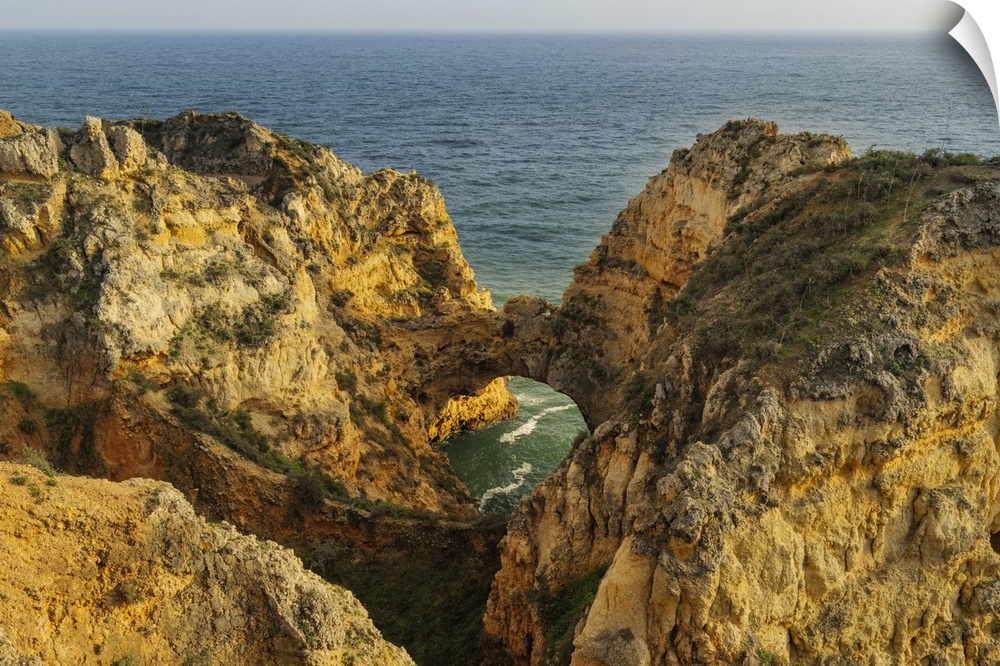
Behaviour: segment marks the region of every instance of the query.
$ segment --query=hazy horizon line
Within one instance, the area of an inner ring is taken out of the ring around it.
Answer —
[[[479,36],[486,35],[509,36],[611,36],[660,37],[683,36],[790,36],[799,35],[818,36],[935,35],[947,35],[947,30],[922,28],[852,28],[848,29],[784,28],[743,28],[739,29],[719,28],[712,29],[692,28],[681,28],[666,30],[623,29],[619,30],[542,29],[448,28],[431,30],[417,29],[371,29],[367,28],[325,29],[296,28],[292,29],[222,28],[97,28],[93,29],[65,28],[6,28],[0,28],[0,35],[151,35],[204,36],[220,35],[277,36],[417,36],[437,37],[444,36]]]

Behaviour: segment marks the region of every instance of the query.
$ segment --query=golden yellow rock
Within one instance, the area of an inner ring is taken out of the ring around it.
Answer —
[[[1000,577],[1000,491],[996,437],[1000,326],[996,305],[1000,291],[992,258],[999,248],[1000,175],[994,166],[961,166],[937,157],[872,152],[852,161],[840,139],[810,135],[780,136],[769,123],[734,122],[675,155],[670,167],[628,205],[589,262],[578,269],[561,308],[513,298],[507,310],[515,342],[540,356],[531,362],[581,404],[594,430],[555,474],[536,488],[511,521],[487,610],[486,631],[515,664],[541,664],[560,654],[576,666],[795,663],[950,664],[1000,661],[1000,642],[993,631]],[[544,360],[545,343],[555,348],[555,360]],[[545,324],[528,327],[530,312]]]
[[[181,421],[271,469],[288,471],[300,456],[321,466],[352,496],[445,512],[474,513],[472,498],[431,443],[448,432],[509,416],[516,404],[501,380],[488,388],[448,384],[413,362],[466,333],[452,330],[466,317],[494,317],[488,293],[477,288],[437,188],[417,175],[384,170],[366,176],[325,149],[276,134],[234,114],[215,116],[186,113],[166,121],[107,122],[89,116],[68,147],[51,143],[49,134],[6,117],[5,132],[19,132],[0,156],[0,273],[5,305],[0,320],[7,343],[0,351],[1,380],[26,388],[32,398],[7,414],[10,451],[59,439],[53,454],[69,469],[120,478],[155,473],[184,487],[197,486],[184,469],[135,462],[146,454],[128,450],[117,420],[74,416],[107,413],[110,397],[135,388],[144,406],[129,410],[130,428],[147,418]],[[65,170],[44,169],[43,158],[27,149],[37,143],[64,157]],[[67,412],[62,435],[43,416],[47,408]],[[21,420],[32,421],[38,431],[20,432]],[[462,376],[452,366],[439,372]]]
[[[44,474],[32,467],[0,463],[0,555],[5,563],[0,578],[4,601],[0,606],[0,659],[22,659],[16,663],[77,664],[109,664],[131,658],[137,663],[176,664],[207,663],[412,665],[406,652],[384,641],[354,596],[305,570],[292,552],[276,544],[240,534],[228,524],[210,525],[197,516],[181,494],[165,483],[137,479],[121,483]]]

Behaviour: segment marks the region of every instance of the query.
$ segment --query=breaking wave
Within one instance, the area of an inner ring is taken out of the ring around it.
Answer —
[[[481,498],[479,510],[483,512],[485,506],[488,501],[499,495],[503,495],[512,493],[523,485],[526,477],[533,471],[533,467],[529,462],[524,462],[521,466],[513,471],[514,481],[510,484],[491,488],[484,492]]]
[[[511,443],[524,436],[531,434],[536,428],[540,420],[545,416],[552,413],[568,410],[577,407],[573,404],[547,408],[531,418],[516,429],[510,432],[501,435],[499,441],[503,443]]]

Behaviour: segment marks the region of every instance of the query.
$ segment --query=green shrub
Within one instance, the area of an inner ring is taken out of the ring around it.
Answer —
[[[924,162],[934,167],[945,166],[977,166],[983,164],[983,159],[973,153],[959,153],[957,154],[938,148],[926,150],[920,159]]]
[[[31,447],[25,446],[20,452],[19,457],[21,462],[32,466],[50,477],[54,477],[56,472],[43,453]]]
[[[346,489],[341,482],[336,480],[324,471],[319,465],[300,459],[298,468],[289,474],[299,499],[305,505],[314,507],[322,504],[325,499],[344,499],[348,497]]]
[[[756,656],[761,665],[762,666],[775,666],[780,663],[776,655],[763,648],[759,648],[756,652]]]
[[[119,582],[115,589],[114,595],[116,600],[122,604],[129,604],[142,601],[144,597],[139,587],[139,583],[134,579],[127,579]]]
[[[34,482],[28,482],[27,488],[37,504],[45,503],[49,496],[48,492],[39,486]]]
[[[544,589],[540,605],[540,614],[546,630],[545,652],[548,657],[558,663],[568,663],[573,647],[573,636],[576,625],[584,615],[595,598],[600,582],[606,571],[606,567],[598,567],[569,582],[553,594]]]
[[[141,662],[136,656],[129,654],[118,659],[112,662],[112,666],[141,666]]]
[[[235,263],[228,259],[217,259],[210,262],[208,266],[203,270],[202,274],[205,280],[210,283],[215,285],[219,285],[226,281],[235,269]]]
[[[282,474],[288,474],[298,469],[300,463],[289,458],[279,449],[273,448],[267,436],[255,428],[250,414],[242,409],[232,412],[220,410],[212,399],[201,406],[202,393],[178,385],[166,393],[169,399],[175,404],[171,411],[182,423],[193,430],[206,434],[246,458],[267,469]]]
[[[36,396],[29,386],[21,382],[15,381],[9,381],[2,385],[5,390],[13,396],[26,407],[31,407],[37,405],[38,401]]]
[[[350,290],[342,289],[335,289],[330,293],[329,300],[329,305],[330,309],[339,308],[343,308],[354,295]]]
[[[204,395],[200,390],[194,389],[182,385],[178,385],[167,391],[166,396],[169,401],[178,407],[187,408],[191,408],[196,407]]]
[[[335,372],[335,378],[340,389],[352,394],[356,392],[358,384],[358,382],[356,374],[350,370],[344,370]]]
[[[656,376],[646,371],[637,371],[629,380],[623,391],[623,402],[629,414],[640,419],[648,417],[652,409],[652,402],[655,392],[655,388],[657,381]]]
[[[159,388],[159,383],[155,380],[148,377],[138,370],[134,369],[129,372],[128,378],[130,382],[135,385],[140,395],[144,395],[151,390],[155,390]]]

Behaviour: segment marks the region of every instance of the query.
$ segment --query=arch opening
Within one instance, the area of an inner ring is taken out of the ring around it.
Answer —
[[[438,448],[448,456],[452,468],[479,500],[479,510],[483,513],[511,513],[522,497],[527,494],[565,459],[578,435],[589,431],[578,406],[572,399],[543,383],[523,377],[509,377],[508,388],[518,398],[519,408],[517,416],[477,430],[458,432],[445,439]]]

